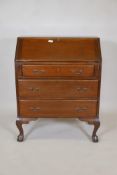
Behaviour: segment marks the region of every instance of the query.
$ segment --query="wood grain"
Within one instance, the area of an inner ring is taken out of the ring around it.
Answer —
[[[24,80],[20,79],[19,81],[18,79],[19,93],[19,97],[23,99],[23,98],[32,99],[69,99],[88,98],[97,98],[98,96],[98,80],[30,80]]]
[[[32,117],[30,118],[37,117],[55,117],[71,117],[69,118],[76,117],[82,117],[91,118],[95,118],[96,112],[97,101],[92,101],[74,100],[20,100],[19,105],[20,103],[20,116],[27,117]]]
[[[96,133],[100,125],[99,116],[100,95],[101,77],[102,58],[101,55],[100,41],[99,37],[91,38],[84,37],[86,38],[58,37],[41,37],[19,37],[17,40],[16,52],[15,57],[15,69],[16,85],[17,107],[17,118],[16,123],[19,133],[17,140],[22,142],[24,138],[24,134],[22,125],[39,118],[62,118],[78,118],[83,121],[87,122],[94,125],[94,128],[92,134],[92,142],[98,142],[98,137]]]
[[[27,61],[51,61],[95,61],[99,61],[100,59],[100,49],[98,45],[99,45],[99,38],[59,38],[52,38],[54,37],[46,38],[35,38],[19,37],[18,39],[19,45],[19,49],[17,50],[16,59],[16,60]],[[49,40],[51,40],[54,42],[49,42]]]
[[[41,77],[48,77],[53,76],[51,77],[55,76],[53,77],[60,76],[76,76],[81,77],[85,76],[88,77],[88,76],[90,77],[94,75],[94,66],[93,64],[91,65],[23,65],[22,68],[23,76],[26,77],[36,77],[34,78]]]

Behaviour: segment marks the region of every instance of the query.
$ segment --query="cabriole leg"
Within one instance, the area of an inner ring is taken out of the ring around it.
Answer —
[[[100,121],[95,121],[94,124],[94,128],[92,136],[92,141],[94,142],[98,142],[98,136],[96,134],[97,131],[100,126]]]
[[[22,127],[23,121],[21,120],[16,120],[16,125],[19,131],[19,135],[17,137],[17,141],[22,142],[24,139],[24,132]]]
[[[98,120],[94,120],[96,121],[90,121],[87,123],[92,124],[94,125],[94,129],[92,135],[92,141],[94,142],[98,142],[98,136],[96,135],[97,131],[100,126],[100,121]]]

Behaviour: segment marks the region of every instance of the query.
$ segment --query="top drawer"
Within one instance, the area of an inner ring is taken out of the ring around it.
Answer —
[[[57,77],[62,76],[62,77],[65,76],[73,76],[84,77],[82,76],[86,77],[90,77],[95,75],[95,65],[91,64],[92,65],[86,65],[80,64],[82,65],[22,65],[22,72],[24,77],[52,77],[59,76]]]

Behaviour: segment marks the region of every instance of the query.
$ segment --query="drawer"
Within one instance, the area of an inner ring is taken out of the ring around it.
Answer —
[[[18,80],[19,93],[19,97],[23,98],[40,99],[61,99],[68,99],[87,98],[97,98],[98,94],[98,80],[25,80],[19,79],[21,80]]]
[[[92,118],[96,117],[97,107],[97,101],[93,100],[94,101],[75,100],[28,100],[21,100],[19,101],[20,111],[20,116],[23,117],[59,117],[81,117]]]
[[[91,64],[92,65],[22,65],[22,73],[24,77],[51,77],[62,76],[60,77],[65,76],[69,76],[88,77],[94,76],[95,70],[95,65]]]

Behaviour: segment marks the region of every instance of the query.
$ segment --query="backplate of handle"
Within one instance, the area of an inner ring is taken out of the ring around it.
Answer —
[[[78,107],[80,108],[76,108],[76,112],[84,112],[88,110],[88,108],[86,107]]]
[[[28,89],[33,92],[38,92],[40,89],[41,88],[35,87],[29,87]]]
[[[82,92],[84,92],[88,90],[88,88],[86,87],[77,87],[77,91]]]
[[[46,72],[46,70],[42,69],[34,69],[31,71],[35,74],[40,74]]]
[[[36,112],[40,111],[40,108],[38,107],[31,107],[30,110],[34,112]]]
[[[78,70],[72,70],[73,73],[77,75],[82,75],[83,71],[82,69]]]

